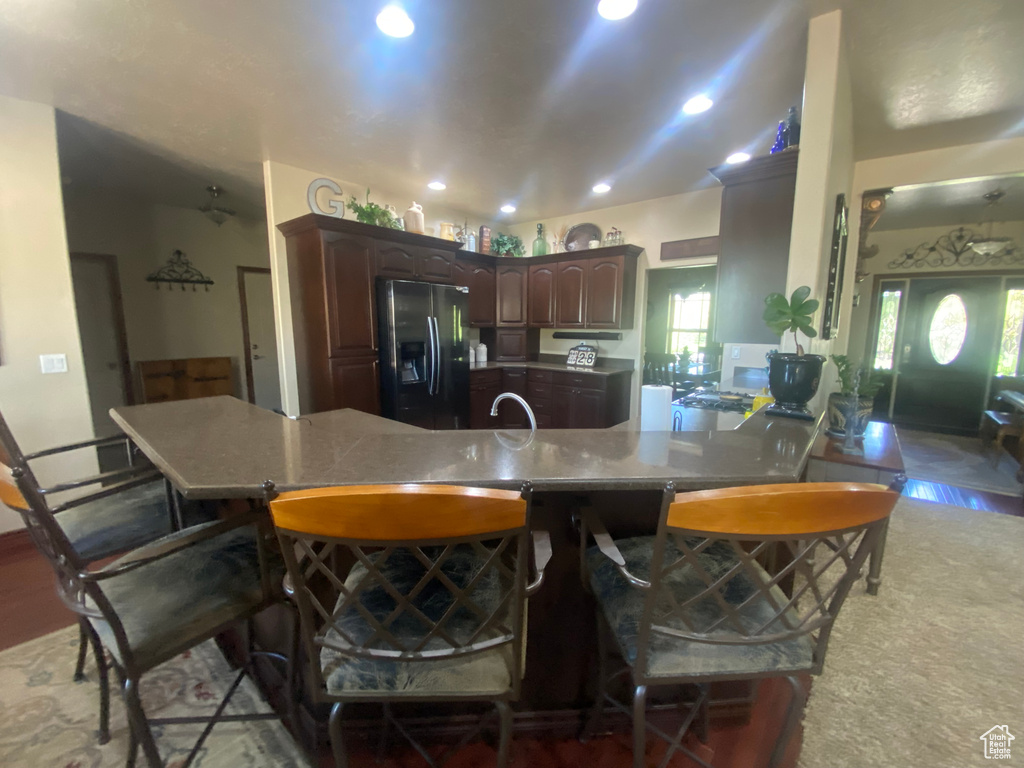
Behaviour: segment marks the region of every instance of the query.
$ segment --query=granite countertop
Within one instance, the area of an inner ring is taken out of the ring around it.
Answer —
[[[817,423],[765,417],[758,412],[731,430],[710,421],[685,432],[639,432],[633,424],[605,430],[539,430],[531,437],[529,430],[482,430],[428,431],[351,410],[315,414],[293,420],[226,396],[111,409],[112,417],[183,494],[190,498],[259,497],[261,484],[269,479],[281,490],[337,485],[417,482],[457,484],[516,489],[526,479],[538,490],[657,490],[671,479],[682,489],[799,481],[817,428]]]
[[[621,367],[601,366],[586,367],[580,366],[569,366],[564,363],[559,363],[540,361],[488,361],[484,363],[470,363],[470,371],[510,368],[529,368],[537,370],[546,370],[564,372],[593,373],[603,375],[622,373],[633,373],[632,369],[626,369]]]

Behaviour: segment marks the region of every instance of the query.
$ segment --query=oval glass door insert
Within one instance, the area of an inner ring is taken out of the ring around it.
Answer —
[[[949,294],[940,301],[934,312],[929,329],[929,343],[930,351],[935,361],[942,365],[947,365],[953,362],[961,352],[966,338],[967,326],[967,313],[963,300],[956,294]]]

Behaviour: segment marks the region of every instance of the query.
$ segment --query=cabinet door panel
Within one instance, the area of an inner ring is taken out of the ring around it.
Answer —
[[[422,254],[416,254],[416,275],[420,279],[436,282],[453,283],[454,279],[451,254],[441,251],[430,251]]]
[[[324,273],[328,345],[330,357],[365,355],[378,349],[373,290],[374,282],[373,243],[367,238],[342,237],[332,239],[324,238]]]
[[[525,327],[527,323],[527,309],[528,271],[526,266],[512,265],[500,265],[496,271],[497,305],[497,327]]]
[[[572,387],[561,385],[554,385],[552,392],[552,412],[551,416],[552,420],[552,426],[555,428],[568,428],[571,426],[572,408],[574,397]]]
[[[555,326],[561,328],[584,327],[586,317],[587,285],[587,262],[582,260],[560,262],[556,264],[557,270],[556,287],[557,293]]]
[[[529,428],[529,420],[525,411],[519,403],[507,399],[499,405],[499,412],[501,424],[505,428]],[[515,393],[525,398],[527,393],[527,373],[526,369],[505,368],[502,373],[502,391]]]
[[[622,305],[624,270],[624,257],[618,256],[604,259],[595,259],[590,262],[587,283],[586,327],[591,328],[620,328],[622,320]]]
[[[386,245],[382,243],[377,247],[377,269],[380,276],[399,279],[415,279],[417,275],[417,249],[413,248],[395,245]]]
[[[379,360],[374,358],[343,358],[330,361],[332,383],[334,400],[333,409],[351,408],[376,415],[380,414],[379,395]]]
[[[573,404],[571,424],[573,428],[584,429],[594,429],[606,426],[605,421],[605,407],[606,397],[603,390],[575,389],[573,397]]]
[[[498,329],[495,334],[496,346],[493,357],[497,361],[522,361],[527,359],[528,351],[528,333],[526,329]]]
[[[458,284],[464,284],[470,289],[469,298],[469,322],[471,327],[491,327],[495,326],[496,308],[496,294],[495,269],[490,266],[466,264],[466,282]]]
[[[530,327],[555,327],[556,277],[555,264],[544,264],[530,267],[528,279],[528,302],[529,306],[528,323]]]

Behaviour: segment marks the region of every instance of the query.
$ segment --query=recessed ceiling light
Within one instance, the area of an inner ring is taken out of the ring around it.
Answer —
[[[637,9],[638,0],[600,0],[597,10],[600,15],[606,19],[611,20],[619,20],[628,17]]]
[[[592,191],[597,194],[605,194],[611,190],[611,186],[606,183],[600,183],[593,186]]]
[[[506,204],[500,208],[501,212],[508,214],[514,213],[516,210],[516,206],[510,204]]]
[[[704,112],[712,107],[713,102],[706,94],[700,94],[689,99],[683,106],[683,112],[690,115]]]
[[[750,159],[750,154],[743,152],[737,152],[730,155],[725,159],[728,164],[736,164],[745,162]]]
[[[376,18],[377,27],[387,35],[398,38],[409,37],[413,32],[415,27],[413,22],[403,8],[394,4],[389,4],[383,8]]]
[[[446,184],[440,181],[433,181],[428,184],[428,186],[431,190],[442,191],[446,189]]]

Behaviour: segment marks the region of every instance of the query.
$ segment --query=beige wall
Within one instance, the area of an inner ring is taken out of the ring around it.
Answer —
[[[92,437],[92,425],[79,340],[65,234],[53,107],[0,97],[0,408],[22,447],[28,451]],[[95,472],[96,459],[86,451],[41,466],[42,482]],[[66,353],[68,361],[68,373],[43,375],[40,371],[39,354]],[[20,517],[0,504],[0,533],[21,527]]]
[[[722,188],[717,184],[707,189],[625,205],[604,208],[532,222],[526,222],[500,229],[521,237],[529,250],[536,235],[536,223],[543,223],[547,234],[562,227],[586,222],[595,223],[603,233],[614,227],[621,229],[626,242],[643,247],[646,251],[639,257],[634,328],[623,332],[622,341],[597,342],[601,356],[634,360],[636,369],[641,368],[644,345],[644,329],[647,295],[647,269],[682,265],[678,262],[660,262],[660,251],[662,242],[718,235]],[[553,330],[542,329],[541,334],[541,352],[562,354],[579,342],[572,340],[556,340],[552,338]],[[634,392],[630,402],[633,415],[638,413],[641,377],[633,376]],[[687,261],[687,265],[714,264],[715,257]]]
[[[236,394],[244,398],[245,390],[241,315],[236,266],[270,267],[265,222],[234,217],[219,227],[197,210],[141,202],[113,193],[90,190],[69,189],[65,201],[69,249],[73,252],[110,254],[117,255],[128,336],[129,353],[132,362],[195,357],[232,357]],[[215,281],[208,292],[203,288],[180,290],[157,289],[144,278],[165,264],[175,249],[181,249],[198,269]]]
[[[307,411],[303,372],[307,369],[304,350],[296,342],[292,312],[292,286],[287,261],[285,240],[278,230],[277,225],[311,212],[307,203],[307,188],[314,179],[330,176],[268,160],[263,164],[271,267],[273,272],[276,323],[280,364],[283,410],[292,417]],[[439,204],[441,194],[425,189],[388,190],[363,182],[357,183],[330,177],[342,188],[345,202],[353,195],[362,203],[369,186],[371,202],[395,205],[400,217],[414,200],[423,206],[427,232],[439,233],[439,221],[462,223],[468,219],[470,227],[478,229],[481,224],[493,224]],[[354,214],[346,212],[346,219],[355,219]]]

